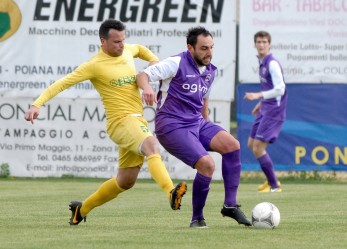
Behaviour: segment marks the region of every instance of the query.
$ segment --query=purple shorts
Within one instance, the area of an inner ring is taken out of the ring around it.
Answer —
[[[257,114],[256,120],[255,120],[251,129],[250,136],[251,138],[259,140],[264,142],[271,143],[275,142],[278,137],[281,130],[282,125],[285,121],[274,120],[276,119],[267,118],[266,116],[258,115]]]
[[[210,147],[210,143],[213,137],[220,131],[224,130],[223,128],[211,122],[202,119],[199,123],[191,125],[193,126],[179,128],[168,133],[163,135],[157,135],[157,138],[163,147],[171,154],[193,168],[197,161],[202,157],[209,153],[206,151],[211,151]]]

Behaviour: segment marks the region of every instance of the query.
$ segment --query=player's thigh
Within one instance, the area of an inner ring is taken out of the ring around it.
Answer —
[[[135,153],[139,152],[139,147],[144,140],[149,136],[153,136],[151,132],[149,131],[147,122],[144,118],[140,117],[127,116],[113,123],[108,127],[108,133],[111,140],[116,143],[119,147],[127,149],[132,151]]]
[[[241,149],[240,148],[240,142],[229,133],[224,130],[221,131],[219,131],[212,139],[210,145],[211,150],[219,153],[222,154],[237,150]]]
[[[248,148],[252,149],[253,147],[254,142],[254,138],[251,137],[251,135],[248,139],[248,140],[247,144]]]
[[[144,140],[148,137],[153,136],[149,130],[147,125],[147,121],[143,118],[139,117],[128,116],[120,120],[109,126],[108,131],[111,140],[117,144],[119,148],[119,168],[127,167],[142,166],[144,158],[140,151],[140,146]]]
[[[257,131],[259,127],[261,121],[263,117],[261,114],[257,114],[256,118],[253,123],[250,131],[250,138],[254,139],[256,137]]]
[[[142,167],[144,160],[144,156],[134,151],[119,147],[118,168],[119,167],[120,169],[123,168],[138,167],[136,166]]]
[[[201,143],[198,137],[198,132],[187,128],[181,128],[170,132],[170,133],[163,135],[158,135],[157,137],[162,146],[171,154],[185,163],[190,166],[194,168],[195,163],[202,157],[209,154]]]
[[[279,135],[283,124],[283,121],[280,121],[264,117],[261,121],[259,125],[256,133],[255,138],[256,139],[264,142],[271,143],[275,142]]]
[[[202,144],[207,151],[215,151],[219,152],[219,151],[222,141],[218,138],[227,136],[228,133],[221,127],[211,122],[210,122],[203,120],[200,125],[199,135],[199,139]]]

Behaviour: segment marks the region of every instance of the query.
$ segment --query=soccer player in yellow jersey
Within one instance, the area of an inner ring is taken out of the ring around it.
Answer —
[[[172,209],[177,210],[181,205],[181,200],[187,189],[187,183],[181,182],[175,187],[161,159],[158,143],[156,139],[149,130],[147,122],[143,117],[143,102],[150,106],[157,101],[152,87],[148,84],[136,84],[136,70],[133,58],[139,58],[153,64],[159,60],[147,47],[136,44],[125,44],[125,25],[119,21],[110,19],[103,22],[100,27],[99,32],[101,47],[99,53],[78,67],[71,73],[60,79],[46,89],[34,102],[30,108],[25,114],[25,120],[33,122],[38,117],[40,108],[48,101],[62,91],[76,84],[86,80],[90,80],[101,97],[106,113],[107,132],[112,141],[119,146],[119,168],[117,176],[106,181],[92,194],[82,202],[78,201],[72,201],[69,206],[72,213],[69,224],[76,225],[85,220],[87,215],[92,209],[105,203],[115,198],[124,191],[134,186],[145,157],[147,158],[148,168],[152,177],[166,193]],[[140,97],[139,87],[143,90]]]

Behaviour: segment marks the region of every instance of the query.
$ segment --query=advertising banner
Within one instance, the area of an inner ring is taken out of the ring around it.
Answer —
[[[346,96],[347,92],[347,84],[300,84],[287,84],[288,96],[287,117],[280,134],[278,140],[268,146],[267,151],[271,156],[276,171],[347,171],[347,108],[346,110],[347,102]],[[258,101],[247,101],[243,99],[245,92],[252,92],[259,91],[259,84],[239,84],[237,88],[237,110],[238,136],[241,146],[242,166],[244,170],[261,170],[259,165],[253,154],[247,147],[247,142],[254,117],[250,113]]]
[[[81,63],[87,60],[100,49],[98,30],[102,21],[109,18],[118,19],[126,24],[126,42],[131,44],[138,43],[147,47],[161,59],[174,55],[186,50],[186,34],[188,29],[195,26],[205,26],[213,35],[215,44],[213,62],[218,68],[215,86],[211,94],[211,99],[218,100],[233,101],[234,95],[236,28],[236,1],[213,0],[177,1],[146,1],[126,0],[122,1],[58,0],[37,0],[33,1],[19,0],[2,0],[0,4],[0,52],[1,56],[0,67],[0,94],[5,97],[36,97],[44,89],[58,79],[70,72]],[[64,98],[94,98],[98,95],[93,91],[93,87],[88,80],[62,93],[59,97]],[[138,70],[142,70],[148,63],[136,61]]]
[[[271,50],[275,56],[281,63],[283,67],[285,78],[287,83],[347,83],[347,2],[344,0],[336,0],[332,1],[318,0],[311,1],[301,0],[288,0],[274,1],[252,0],[241,0],[240,5],[239,60],[239,83],[251,83],[258,82],[258,63],[254,46],[254,35],[257,31],[264,30],[269,32],[272,35]]]
[[[24,113],[36,97],[46,88],[56,80],[73,71],[77,66],[97,53],[100,48],[98,30],[102,21],[110,18],[122,21],[126,26],[126,43],[138,43],[147,47],[162,59],[186,50],[186,33],[189,28],[197,26],[204,26],[209,29],[214,37],[214,56],[212,61],[218,68],[217,75],[210,97],[210,119],[228,130],[230,125],[230,104],[234,99],[236,28],[236,1],[213,0],[171,1],[139,1],[135,0],[113,1],[103,0],[99,1],[83,0],[1,0],[0,7],[0,163],[9,163],[12,176],[45,177],[49,176],[58,177],[65,175],[96,177],[111,177],[117,172],[118,148],[109,139],[105,131],[105,121],[104,112],[99,96],[90,81],[82,82],[61,93],[41,108],[40,119],[32,125],[24,120]],[[172,178],[192,178],[196,171],[189,168],[162,149],[162,156]],[[145,107],[145,115],[153,132],[154,107]],[[140,174],[140,178],[150,178],[145,164]],[[147,63],[136,60],[138,72],[146,67]],[[217,155],[212,154],[216,161],[216,165],[221,165],[221,158]],[[221,172],[218,168],[214,178],[221,178]],[[159,86],[154,82],[153,87],[157,92]]]
[[[0,103],[0,163],[9,163],[11,176],[27,177],[60,177],[64,176],[97,177],[106,178],[111,177],[117,172],[118,156],[118,147],[109,139],[105,130],[105,113],[100,100],[88,99],[64,99],[60,101],[52,101],[41,108],[39,119],[33,124],[24,121],[24,113],[31,104],[31,99],[23,98],[1,98]],[[171,177],[181,179],[192,179],[195,175],[195,171],[168,153],[161,146],[161,155]],[[210,119],[224,128],[229,129],[230,115],[226,115],[230,109],[230,102],[211,102],[210,107]],[[145,117],[148,121],[150,130],[154,131],[154,115],[155,109],[151,107],[145,107]],[[219,154],[211,153],[217,165],[214,177],[221,180],[221,169],[217,166],[221,164],[221,158]],[[151,178],[146,164],[142,167],[139,178]]]

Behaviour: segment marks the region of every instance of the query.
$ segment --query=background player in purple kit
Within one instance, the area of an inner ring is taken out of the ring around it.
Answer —
[[[287,99],[287,93],[284,81],[283,72],[281,65],[273,56],[270,52],[271,42],[271,35],[265,31],[259,31],[254,36],[255,47],[257,48],[259,63],[259,71],[261,91],[259,92],[246,92],[244,98],[247,100],[260,100],[252,111],[252,114],[257,116],[252,127],[248,143],[248,147],[250,148],[257,159],[267,179],[264,184],[257,187],[260,192],[282,192],[282,189],[276,177],[272,160],[266,150],[269,143],[273,143],[279,135],[283,123],[285,119]]]
[[[192,201],[193,211],[190,227],[207,228],[203,212],[209,190],[212,177],[216,165],[207,151],[216,151],[222,155],[222,175],[224,180],[225,194],[224,204],[221,210],[222,215],[233,218],[240,224],[251,226],[250,222],[241,210],[236,199],[240,178],[241,167],[240,156],[240,144],[234,137],[223,129],[208,120],[208,99],[211,86],[215,76],[216,67],[210,63],[212,58],[214,42],[211,33],[203,27],[197,27],[189,30],[187,34],[187,46],[188,50],[177,55],[168,58],[146,69],[136,76],[138,83],[142,84],[160,80],[161,82],[158,98],[157,114],[155,120],[155,132],[159,141],[167,151],[188,165],[197,170],[193,185]]]

